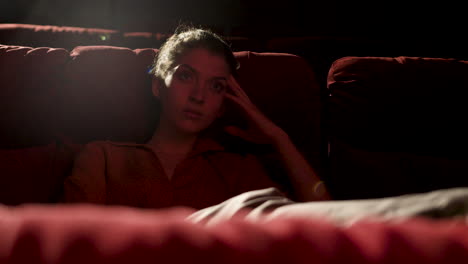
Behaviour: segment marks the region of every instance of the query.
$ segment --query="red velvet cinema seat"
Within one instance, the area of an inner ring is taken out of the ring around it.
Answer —
[[[347,199],[381,197],[468,185],[468,133],[465,122],[468,111],[466,100],[468,93],[468,62],[454,59],[447,59],[412,57],[345,57],[335,61],[330,70],[328,78],[329,98],[327,105],[327,118],[330,148],[330,186],[334,193],[339,194],[336,198]]]
[[[121,35],[118,31],[109,29],[93,28],[74,27],[50,25],[17,24],[0,23],[0,44],[9,45],[16,45],[36,47],[46,47],[63,48],[70,50],[79,45],[120,45]]]
[[[133,50],[126,48],[106,46],[78,46],[70,52],[71,59],[64,69],[64,83],[60,94],[61,116],[61,124],[62,134],[75,143],[83,144],[92,140],[105,139],[120,141],[143,141],[152,129],[156,113],[154,107],[155,103],[151,93],[151,80],[148,71],[156,51],[151,49]]]
[[[29,205],[24,207],[8,208],[0,207],[0,215],[2,219],[0,245],[0,263],[11,264],[36,263],[51,264],[65,264],[86,263],[90,264],[169,263],[222,263],[231,264],[246,263],[250,264],[267,263],[279,264],[283,263],[300,264],[312,263],[325,264],[343,264],[425,263],[438,264],[459,264],[466,263],[468,256],[468,229],[462,221],[430,221],[423,219],[412,219],[395,222],[376,222],[363,220],[349,226],[339,226],[326,219],[312,218],[279,218],[267,221],[247,221],[236,218],[208,226],[191,223],[185,219],[192,212],[184,208],[175,208],[163,210],[140,210],[124,207],[101,207],[89,205],[65,206],[55,206]]]
[[[68,60],[68,52],[63,49],[22,47],[18,46],[0,46],[0,203],[7,204],[16,204],[28,202],[52,202],[58,194],[63,180],[63,170],[67,165],[67,155],[55,142],[58,125],[58,95],[64,66]]]

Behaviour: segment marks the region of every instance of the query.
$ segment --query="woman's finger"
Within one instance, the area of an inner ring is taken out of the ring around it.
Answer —
[[[228,80],[228,85],[231,91],[236,95],[240,97],[245,97],[245,94],[240,91],[240,87],[235,81],[231,75]]]
[[[240,86],[232,75],[231,75],[228,80],[229,87],[233,90],[234,93],[240,97],[244,98],[246,100],[250,101],[250,99],[243,89]]]
[[[260,111],[251,101],[247,99],[247,101],[244,99],[234,95],[225,93],[225,97],[226,97],[233,101],[242,107],[247,111],[252,112],[260,112]]]
[[[255,123],[261,123],[265,122],[266,118],[255,106],[250,103],[247,103],[235,96],[231,95],[227,95],[226,97],[227,97],[233,101],[242,108],[242,109],[244,113],[249,119],[249,120],[254,122]]]
[[[249,108],[248,106],[249,102],[246,102],[242,99],[237,96],[230,94],[225,94],[225,97],[232,101],[246,110],[250,109]]]

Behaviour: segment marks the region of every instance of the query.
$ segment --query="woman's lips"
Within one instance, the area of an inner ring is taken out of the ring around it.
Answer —
[[[191,110],[187,109],[183,111],[185,116],[191,119],[200,119],[202,117],[202,113],[195,110]]]

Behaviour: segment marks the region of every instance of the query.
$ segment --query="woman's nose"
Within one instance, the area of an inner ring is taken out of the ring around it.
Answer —
[[[191,91],[189,97],[192,102],[201,104],[204,102],[205,98],[205,92],[202,85],[198,83],[191,89]]]

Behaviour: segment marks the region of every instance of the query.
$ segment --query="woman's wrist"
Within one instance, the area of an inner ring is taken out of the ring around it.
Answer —
[[[294,186],[294,188],[302,200],[306,201],[321,200],[329,200],[330,198],[327,188],[324,183],[315,173],[312,167],[308,163],[307,161],[297,149],[288,135],[284,132],[275,133],[273,141],[274,146],[281,159],[289,172],[289,176]]]
[[[281,129],[276,132],[275,132],[271,138],[272,145],[277,148],[279,148],[285,145],[286,144],[290,144],[291,142],[289,135],[282,130]]]
[[[330,198],[326,187],[323,181],[319,180],[313,185],[313,194],[317,200],[329,200]]]

